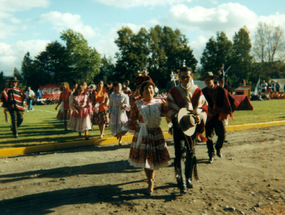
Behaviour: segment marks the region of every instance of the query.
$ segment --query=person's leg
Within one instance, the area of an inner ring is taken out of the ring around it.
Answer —
[[[79,137],[82,137],[81,132],[79,132]]]
[[[122,137],[120,137],[119,140],[119,144],[121,147],[122,143]]]
[[[214,150],[214,146],[213,141],[214,133],[213,118],[212,120],[206,123],[205,130],[207,140],[206,144],[207,143],[208,154],[209,158],[209,162],[212,163],[214,160],[214,155],[215,157]]]
[[[31,109],[31,99],[28,99],[27,101],[28,107],[27,111],[30,111]]]
[[[187,137],[189,143],[189,146],[188,147],[188,143],[186,146],[187,146],[186,161],[185,173],[186,181],[187,188],[193,188],[192,179],[192,178],[194,167],[196,164],[195,149],[195,145],[196,137],[195,139],[196,134],[195,134],[190,138],[191,137]],[[194,141],[193,142],[191,145],[190,141]]]
[[[181,193],[186,193],[187,191],[185,173],[185,163],[186,155],[185,138],[184,134],[178,127],[177,123],[173,121],[173,131],[174,145],[175,153],[174,164],[176,181]]]
[[[16,111],[17,117],[17,128],[22,124],[23,120],[23,118],[22,111],[18,111],[20,110]]]
[[[216,134],[218,137],[217,142],[215,146],[217,156],[222,157],[221,150],[221,149],[223,146],[223,144],[225,140],[226,136],[225,122],[224,120],[220,121],[222,120],[217,120],[216,125],[215,123],[215,128]]]
[[[11,117],[12,129],[13,135],[16,136],[17,134],[17,122],[16,121],[17,115],[15,110],[10,110],[9,112]]]
[[[103,138],[105,136],[104,132],[105,128],[105,124],[103,124],[102,127],[102,131],[101,134]]]
[[[88,140],[89,138],[88,134],[88,130],[86,130],[84,131],[85,135],[85,139]]]
[[[153,194],[154,186],[154,170],[148,169],[144,169],[145,171],[146,177],[147,175],[148,183],[148,187],[147,191],[149,195],[152,195]]]
[[[100,124],[99,126],[100,134],[100,138],[103,138],[102,132],[103,130],[103,125]]]
[[[63,118],[64,116],[64,127],[66,132],[67,130],[67,118],[68,110],[64,110],[63,116],[64,114]]]

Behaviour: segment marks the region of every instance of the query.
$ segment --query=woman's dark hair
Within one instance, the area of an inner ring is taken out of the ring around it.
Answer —
[[[75,96],[79,95],[78,92],[80,90],[84,92],[84,87],[82,85],[78,86],[78,87],[74,93],[72,94]]]
[[[113,87],[116,87],[120,84],[122,83],[119,82],[115,82],[113,85]]]
[[[145,87],[147,87],[151,85],[154,87],[152,88],[155,88],[155,84],[153,82],[149,81],[147,81],[143,82],[140,86],[140,93],[142,97],[143,92]]]

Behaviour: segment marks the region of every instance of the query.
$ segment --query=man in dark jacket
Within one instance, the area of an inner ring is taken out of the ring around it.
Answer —
[[[199,80],[204,80],[207,87],[203,88],[202,91],[208,103],[208,108],[207,121],[205,127],[205,131],[207,140],[207,144],[209,159],[209,163],[213,163],[215,154],[214,151],[214,145],[213,143],[214,131],[218,137],[215,147],[217,156],[222,157],[221,150],[226,137],[225,123],[229,115],[232,117],[232,114],[239,104],[229,93],[227,90],[222,87],[215,85],[213,80],[217,78],[212,72],[208,72]]]

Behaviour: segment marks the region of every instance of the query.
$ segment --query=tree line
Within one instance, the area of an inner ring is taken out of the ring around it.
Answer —
[[[85,81],[88,83],[95,83],[102,79],[104,82],[115,81],[119,81],[134,80],[137,70],[147,70],[154,81],[159,88],[165,88],[168,80],[169,82],[171,72],[176,72],[183,64],[184,59],[187,66],[192,68],[194,72],[194,79],[201,77],[206,71],[212,71],[215,75],[221,67],[221,63],[225,65],[225,69],[230,68],[227,73],[228,79],[233,87],[238,87],[244,78],[249,85],[254,85],[260,76],[266,80],[273,78],[283,78],[285,73],[285,65],[283,61],[284,33],[280,26],[275,26],[264,23],[259,23],[255,36],[255,43],[252,45],[248,30],[245,26],[235,33],[232,40],[228,39],[227,35],[222,31],[217,33],[215,37],[211,37],[207,42],[200,60],[201,68],[197,68],[198,60],[193,56],[193,51],[189,45],[189,41],[183,33],[178,29],[174,30],[167,26],[162,27],[158,25],[149,29],[141,28],[138,33],[134,33],[129,27],[123,27],[117,32],[118,36],[115,42],[119,49],[115,56],[116,62],[110,57],[100,55],[95,48],[90,47],[83,35],[70,29],[63,31],[60,35],[61,42],[56,41],[49,43],[44,50],[33,59],[28,52],[24,55],[22,63],[21,70],[14,68],[14,74],[19,80],[22,87],[29,86],[36,90],[40,85],[60,83],[65,81],[71,83],[74,81],[78,82]],[[0,72],[0,88],[3,87],[5,78]]]

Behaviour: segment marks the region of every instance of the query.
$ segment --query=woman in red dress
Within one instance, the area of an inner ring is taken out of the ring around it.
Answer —
[[[55,110],[57,110],[58,106],[61,105],[61,109],[60,109],[58,114],[57,117],[59,120],[63,120],[64,122],[65,132],[67,129],[67,118],[68,118],[70,114],[69,97],[72,91],[71,91],[68,83],[66,82],[65,82],[61,84],[61,88],[62,92],[61,92],[59,101],[56,107],[55,106]]]

